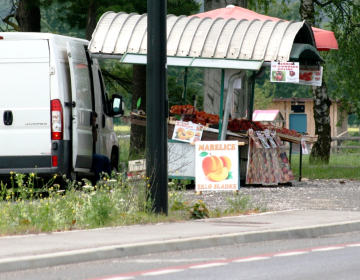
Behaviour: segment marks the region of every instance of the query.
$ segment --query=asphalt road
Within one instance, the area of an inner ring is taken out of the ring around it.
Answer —
[[[130,279],[235,279],[344,279],[359,279],[360,271],[359,261],[360,257],[360,231],[345,234],[309,239],[302,239],[252,243],[231,246],[215,247],[205,249],[146,255],[128,258],[115,259],[39,269],[0,274],[0,280],[14,280],[23,279],[30,280],[53,279],[70,280],[87,279],[107,279],[111,280]]]

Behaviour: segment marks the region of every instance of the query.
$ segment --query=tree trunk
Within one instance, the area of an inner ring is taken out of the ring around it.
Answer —
[[[204,99],[203,106],[204,110],[208,113],[220,115],[221,91],[221,82],[222,78],[221,75],[222,71],[219,69],[204,68]],[[243,8],[247,8],[247,0],[205,0],[205,12],[210,11],[215,9],[224,8],[228,5],[233,5],[238,6]],[[245,83],[242,82],[242,89],[234,91],[236,101],[235,106],[237,109],[235,113],[235,117],[240,118],[245,117],[246,113],[241,107],[247,108],[239,102],[243,102],[244,95],[241,93],[245,91]],[[228,91],[224,90],[224,99],[226,99],[227,92]],[[246,76],[241,80],[246,82]]]
[[[299,12],[302,20],[306,20],[307,22],[311,24],[311,26],[315,26],[315,15],[314,4],[314,0],[301,0]]]
[[[318,141],[314,144],[310,155],[309,162],[313,164],[328,164],[330,159],[331,131],[330,119],[329,114],[330,110],[331,102],[328,96],[326,84],[323,79],[323,83],[321,87],[313,87],[314,114],[315,128],[315,132],[318,136]],[[300,11],[301,20],[305,20],[313,26],[315,25],[315,17],[314,0],[301,0],[299,13]]]
[[[38,1],[33,1],[19,0],[18,8],[15,14],[15,19],[17,20],[20,32],[41,32],[41,27],[40,23],[41,19],[40,9]]]
[[[91,1],[91,2],[88,9],[87,16],[86,30],[85,34],[85,38],[90,41],[92,37],[92,35],[96,27],[97,21],[97,11],[98,5],[97,7],[96,1]]]
[[[146,65],[133,65],[133,79],[132,102],[131,109],[136,109],[139,98],[141,98],[141,103],[138,109],[146,111]],[[130,143],[129,156],[129,160],[145,158],[146,138],[146,126],[131,124]]]
[[[327,88],[324,80],[321,87],[313,87],[314,107],[313,106],[315,125],[315,132],[318,136],[317,142],[313,145],[310,156],[309,161],[310,164],[321,164],[325,163],[328,164],[330,159],[331,139],[331,129],[329,113],[330,113],[330,107],[332,103],[329,98],[327,92]]]

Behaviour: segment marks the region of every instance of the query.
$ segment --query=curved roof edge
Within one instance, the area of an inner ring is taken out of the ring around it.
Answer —
[[[167,15],[167,56],[176,58],[211,59],[253,61],[289,61],[298,57],[323,62],[317,51],[314,36],[311,27],[305,22],[290,22],[280,21],[276,22],[255,20],[241,20],[217,18],[217,19],[180,16]],[[147,14],[139,15],[135,13],[130,14],[124,13],[107,12],[100,18],[89,45],[90,52],[96,55],[105,57],[114,56],[121,57],[127,54],[147,55]],[[303,50],[307,55],[298,54],[298,46],[293,51],[293,44],[303,44],[311,47]]]

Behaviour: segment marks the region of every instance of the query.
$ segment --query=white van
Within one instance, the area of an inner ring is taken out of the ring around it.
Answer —
[[[2,119],[0,123],[0,177],[9,176],[10,172],[33,173],[46,177],[56,174],[64,174],[71,175],[73,179],[79,174],[86,175],[92,175],[91,169],[93,153],[105,155],[109,157],[113,168],[117,169],[119,154],[118,139],[113,129],[113,118],[121,116],[123,112],[123,104],[121,96],[115,94],[110,100],[106,92],[100,67],[96,59],[92,59],[87,50],[88,41],[64,36],[44,33],[0,33],[0,115]],[[93,112],[97,113],[98,140],[93,144],[92,131],[92,119]]]

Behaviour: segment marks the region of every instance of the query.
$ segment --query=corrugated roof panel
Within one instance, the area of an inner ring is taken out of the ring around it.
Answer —
[[[213,57],[214,48],[216,48],[216,44],[218,43],[218,36],[222,29],[224,25],[225,21],[223,20],[219,20],[212,22],[214,23],[209,31],[208,35],[204,44],[203,50],[201,56],[210,58]]]
[[[216,50],[214,54],[214,57],[218,58],[222,58],[226,57],[226,53],[228,49],[229,40],[231,36],[234,29],[238,23],[238,21],[237,21],[233,19],[226,21],[226,24],[223,29],[220,35],[219,36],[218,42]]]
[[[204,41],[205,41],[209,31],[209,27],[210,27],[213,20],[209,18],[207,18],[203,21],[199,20],[199,25],[195,36],[193,40],[189,56],[197,57],[201,56],[201,51],[203,47]]]
[[[264,39],[268,39],[264,32],[267,32],[266,28],[267,24],[268,23],[272,22],[268,20],[263,22],[257,34],[252,47],[252,51],[250,57],[250,59],[253,59],[254,55],[254,54],[256,51],[256,49],[260,49],[264,50],[265,44],[266,43]]]
[[[230,23],[235,20],[233,19],[229,19],[225,21],[224,22],[222,26],[217,35],[216,39],[216,43],[214,45],[211,57],[215,57],[216,52],[217,52],[221,45],[221,37],[222,37],[226,36],[226,29],[227,31],[228,29],[229,23]]]
[[[283,36],[279,50],[279,56],[277,60],[282,61],[287,61],[290,59],[290,55],[294,40],[296,35],[298,31],[302,28],[303,24],[302,22],[294,22],[293,24],[289,25],[284,35]]]
[[[265,61],[274,61],[278,60],[277,57],[278,50],[279,48],[279,44],[281,43],[282,37],[285,31],[288,24],[289,23],[283,22],[281,22],[276,25],[271,37],[269,38],[269,42],[265,55]]]
[[[255,47],[255,49],[253,55],[253,59],[264,59],[265,56],[267,51],[271,54],[271,50],[269,47],[270,39],[275,31],[276,27],[283,21],[279,21],[274,24],[273,22],[266,22],[266,23],[263,27],[260,35],[258,39],[258,43]]]
[[[264,52],[266,49],[268,42],[269,38],[274,27],[274,24],[271,22],[264,22],[263,26],[258,35],[257,42],[256,40],[256,44],[254,47],[251,59],[256,59],[263,58]]]
[[[136,53],[140,52],[141,44],[145,35],[146,35],[147,27],[147,19],[146,15],[142,15],[139,19],[139,20],[134,29],[133,28],[133,33],[129,41],[127,48],[127,52]]]
[[[174,25],[177,21],[180,18],[174,15],[170,14],[171,15],[167,15],[167,40],[169,36],[169,35],[171,32]]]
[[[202,58],[234,59],[266,61],[288,61],[296,35],[300,32],[303,36],[298,36],[295,43],[311,44],[312,28],[303,22],[261,21],[256,19],[252,21],[216,18],[216,19],[180,16],[168,15],[167,20],[167,56]],[[90,51],[95,54],[122,56],[126,53],[147,54],[147,15],[108,12],[103,15],[98,23],[89,46]],[[306,42],[297,42],[305,37]],[[306,56],[315,59],[319,56]],[[207,63],[203,61],[195,63]],[[312,49],[307,51],[311,53]]]
[[[117,14],[112,12],[106,12],[100,19],[94,32],[92,36],[92,39],[88,47],[92,49],[94,53],[100,53],[104,42],[106,38],[108,29],[112,22],[113,18],[115,18]]]
[[[196,31],[196,27],[198,26],[198,22],[201,21],[197,18],[190,18],[186,25],[185,26],[182,35],[179,40],[177,51],[175,55],[178,56],[188,56],[189,50],[190,45],[194,34]]]
[[[137,19],[140,15],[133,13],[129,15],[125,14],[122,14],[114,19],[110,27],[103,46],[102,52],[107,53],[121,53],[126,51],[126,47],[130,38],[132,34],[131,35],[132,29],[130,32],[129,28],[135,16]],[[120,40],[124,42],[120,46],[116,43]],[[119,48],[116,50],[114,49]]]
[[[260,29],[263,25],[263,22],[259,21],[253,21],[253,22],[249,27],[246,33],[238,58],[241,59],[251,59],[251,55],[253,50],[254,44],[255,43],[256,43],[257,36],[260,31]]]
[[[233,58],[233,59],[237,58],[240,51],[240,49],[242,45],[246,31],[251,23],[250,21],[243,21],[237,26],[235,30],[232,38],[229,45],[229,49],[226,57],[229,58]]]
[[[172,29],[170,34],[169,35],[167,43],[167,54],[172,56],[176,55],[177,49],[178,49],[178,45],[184,30],[184,28],[190,19],[186,17],[182,17],[176,22]]]

